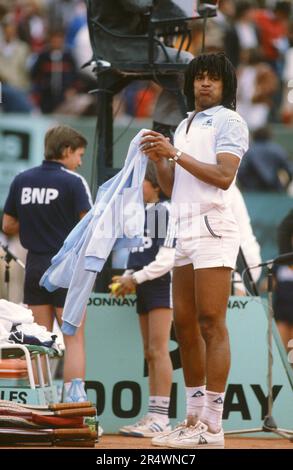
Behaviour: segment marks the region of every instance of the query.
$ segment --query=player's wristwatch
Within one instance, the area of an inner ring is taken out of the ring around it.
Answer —
[[[174,156],[171,157],[171,161],[172,160],[176,162],[179,160],[182,154],[182,151],[178,150],[177,150]]]

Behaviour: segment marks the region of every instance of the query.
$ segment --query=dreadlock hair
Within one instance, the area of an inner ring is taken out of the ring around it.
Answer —
[[[227,108],[232,110],[236,110],[236,100],[237,80],[235,70],[227,56],[222,52],[215,53],[201,54],[192,60],[189,64],[186,71],[185,76],[184,93],[187,99],[187,106],[189,111],[193,111],[195,108],[194,81],[197,76],[201,75],[205,72],[207,72],[209,76],[221,78],[223,82],[223,95],[221,104]]]

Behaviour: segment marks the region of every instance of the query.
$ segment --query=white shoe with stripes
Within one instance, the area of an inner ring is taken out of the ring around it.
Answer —
[[[123,426],[119,431],[121,434],[129,436],[138,437],[152,437],[160,435],[162,433],[171,431],[171,427],[170,423],[166,424],[158,419],[157,417],[147,415],[133,425]]]
[[[156,436],[152,439],[151,443],[153,446],[166,447],[169,441],[177,437],[180,432],[186,428],[187,424],[187,420],[186,420],[181,423],[178,423],[174,429],[172,430],[166,431]]]
[[[215,434],[208,431],[208,427],[203,423],[199,421],[195,426],[191,426],[187,427],[183,430],[174,438],[170,439],[167,443],[167,447],[183,449],[217,449],[224,448],[224,433],[222,429],[217,433]]]

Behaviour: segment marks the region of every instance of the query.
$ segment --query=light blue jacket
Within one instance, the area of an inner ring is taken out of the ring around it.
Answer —
[[[77,328],[81,323],[84,314],[88,299],[93,287],[97,273],[101,271],[112,250],[128,247],[141,246],[144,228],[144,208],[142,187],[148,158],[138,149],[142,134],[147,130],[143,129],[131,141],[123,169],[99,188],[96,201],[93,207],[71,232],[66,239],[61,249],[52,260],[52,263],[40,280],[40,285],[52,292],[60,287],[69,288],[64,308],[62,331],[66,334],[71,335],[75,334]]]

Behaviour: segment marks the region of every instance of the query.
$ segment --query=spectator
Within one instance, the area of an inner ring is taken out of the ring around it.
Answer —
[[[33,84],[35,97],[43,113],[51,113],[60,105],[64,102],[66,96],[76,93],[77,82],[78,78],[76,64],[71,52],[64,48],[64,33],[60,30],[56,30],[51,33],[48,48],[39,54],[32,68],[31,73]]]
[[[217,16],[209,19],[207,23],[205,46],[207,51],[214,51],[216,50],[229,52],[227,48],[227,42],[226,38],[228,33],[232,27],[232,21],[234,17],[235,13],[235,2],[232,0],[219,0],[218,7]]]
[[[27,63],[30,52],[28,45],[19,39],[14,21],[12,15],[6,15],[1,22],[3,37],[1,42],[0,57],[0,73],[1,81],[3,81],[11,86],[15,87],[20,90],[27,92],[30,84],[28,71],[27,70]]]
[[[34,111],[34,107],[30,100],[25,93],[18,89],[5,83],[2,83],[1,92],[2,90],[2,100],[1,107],[4,113],[30,113]]]
[[[85,25],[87,28],[87,12],[85,3],[78,1],[74,9],[74,13],[72,18],[68,24],[66,31],[66,45],[69,47],[74,47],[75,43],[76,36]],[[88,56],[90,57],[93,52]],[[88,41],[90,44],[89,38]]]
[[[283,147],[273,141],[270,129],[266,127],[255,131],[253,135],[254,140],[250,146],[240,167],[238,174],[238,179],[241,185],[242,189],[253,191],[269,191],[284,192],[292,179],[292,172],[288,157]]]
[[[45,42],[47,25],[40,3],[36,0],[25,0],[25,1],[21,10],[19,24],[18,22],[19,33],[20,39],[26,42],[30,47],[33,52],[39,52],[44,46]]]
[[[2,100],[1,107],[3,111],[7,113],[11,112],[26,113],[33,111],[33,106],[28,95],[28,91],[30,86],[29,75],[27,71],[27,63],[30,52],[28,45],[19,39],[12,14],[7,14],[2,18],[1,25],[1,30],[2,36],[0,54],[0,77],[2,88]]]
[[[266,126],[272,109],[273,103],[272,96],[278,88],[278,81],[275,73],[270,66],[262,61],[256,51],[250,49],[248,50],[243,50],[241,56],[241,63],[238,69],[238,79],[237,110],[241,116],[245,119],[248,125],[249,129],[253,131],[259,128]]]
[[[227,31],[226,40],[226,52],[232,63],[236,68],[239,64],[241,59],[241,50],[258,50],[259,46],[259,33],[253,20],[254,8],[250,2],[246,1],[241,1],[236,6],[235,22],[233,27],[232,27]]]
[[[260,39],[264,58],[274,69],[281,78],[283,55],[288,47],[288,28],[291,11],[291,1],[278,1],[275,6],[274,11],[267,9],[260,9],[255,11],[254,18],[260,32]]]
[[[290,46],[285,55],[285,61],[283,73],[283,92],[282,115],[282,121],[288,124],[293,123],[293,96],[292,92],[293,84],[293,22],[291,22],[289,28],[289,46]]]

